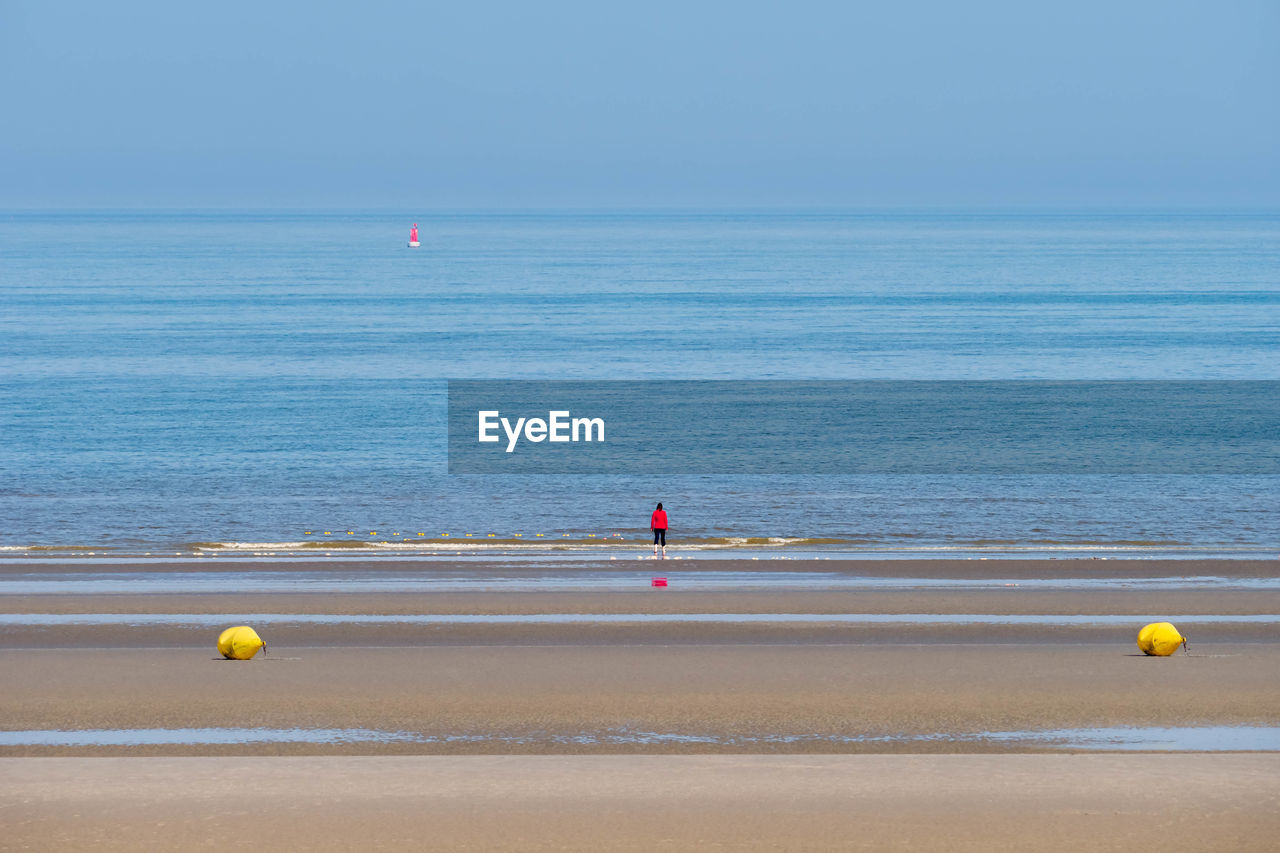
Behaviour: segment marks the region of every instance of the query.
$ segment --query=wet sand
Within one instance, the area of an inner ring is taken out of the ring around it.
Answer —
[[[1280,644],[1253,644],[1206,650],[1202,656],[1154,659],[1136,655],[1136,648],[1089,645],[615,645],[290,648],[245,663],[217,660],[211,649],[63,650],[6,651],[0,655],[0,713],[7,729],[166,728],[234,726],[362,728],[481,740],[456,743],[179,745],[126,747],[2,747],[0,754],[202,754],[551,752],[737,752],[966,751],[1000,748],[941,740],[910,744],[844,743],[838,737],[953,733],[1116,725],[1274,724],[1280,701]],[[602,744],[580,740],[623,731],[730,736],[737,740],[723,747],[698,743]],[[805,736],[801,742],[770,742],[778,736]]]
[[[1135,625],[1065,625],[1046,618],[1041,624],[987,626],[795,623],[638,625],[606,622],[565,625],[475,625],[271,623],[268,641],[273,647],[343,645],[441,645],[711,643],[1093,643],[1126,645],[1141,624],[1174,615],[1280,615],[1280,589],[1247,589],[1250,579],[1277,580],[1280,562],[1119,560],[777,561],[717,560],[646,562],[645,570],[671,575],[670,588],[650,589],[645,571],[609,561],[579,562],[570,568],[467,562],[368,560],[324,562],[212,562],[71,564],[0,564],[0,578],[15,578],[37,571],[48,577],[62,571],[126,576],[141,571],[202,577],[215,570],[224,585],[216,592],[135,593],[128,580],[113,594],[0,595],[2,614],[223,614],[229,622],[253,622],[253,614],[413,615],[418,614],[961,614],[1070,616],[1132,616]],[[209,624],[183,625],[178,621],[162,625],[0,625],[0,648],[137,647],[208,646]],[[369,592],[352,582],[353,592],[253,592],[255,579],[266,574],[300,577],[342,577],[414,576],[429,584],[440,578],[477,577],[524,578],[529,587],[514,592],[495,582],[494,588],[480,591],[424,590]],[[1274,624],[1220,623],[1185,627],[1195,643],[1268,642],[1276,633]],[[681,572],[712,572],[768,582],[749,589],[684,587]],[[1117,577],[1133,580],[1124,586],[1056,588],[1019,584],[1039,578],[1082,578],[1098,581]],[[823,588],[821,578],[873,578],[903,584],[901,588]],[[1224,577],[1224,587],[1172,588],[1164,578]],[[977,588],[952,588],[913,584],[917,580],[997,581]],[[591,586],[619,576],[629,580],[606,590]],[[571,587],[543,590],[538,583],[544,577]]]
[[[0,626],[0,730],[242,728],[371,730],[410,736],[392,741],[64,746],[29,743],[0,746],[0,798],[7,838],[36,848],[219,847],[233,834],[273,848],[350,849],[454,848],[687,849],[713,846],[838,848],[928,846],[943,849],[1092,849],[1175,842],[1182,849],[1265,849],[1280,831],[1280,754],[1085,755],[1042,742],[982,740],[982,733],[1116,726],[1280,725],[1280,633],[1274,623],[1185,625],[1193,653],[1147,659],[1133,645],[1138,627],[1171,614],[1280,614],[1280,593],[1272,589],[1147,587],[1056,589],[1014,587],[854,589],[807,588],[680,590],[678,571],[842,572],[889,578],[1275,578],[1280,561],[714,561],[645,564],[639,570],[672,575],[669,589],[367,593],[259,593],[231,582],[224,593],[0,595],[0,614],[220,614],[228,624],[253,623],[252,614],[474,614],[769,613],[1133,615],[1133,625],[952,625],[787,623],[471,625],[273,623],[262,627],[269,653],[248,662],[223,662],[213,651],[217,628],[184,624]],[[372,561],[335,563],[213,563],[217,570],[250,578],[260,572],[515,573],[538,577],[554,568]],[[64,566],[76,572],[210,571],[206,564]],[[53,570],[43,564],[0,565],[0,579]],[[565,571],[638,570],[604,562]],[[227,778],[253,781],[228,795]]]
[[[0,803],[7,849],[224,850],[229,846],[274,850],[543,850],[766,849],[991,851],[996,850],[1271,850],[1280,834],[1280,755],[989,756],[880,756],[673,756],[521,757],[0,759]]]
[[[0,754],[188,754],[548,752],[783,752],[954,751],[1035,749],[1025,744],[984,745],[948,734],[1106,726],[1273,725],[1280,721],[1280,633],[1275,622],[1183,624],[1192,652],[1156,660],[1137,654],[1136,629],[1172,614],[1280,614],[1280,592],[1232,584],[1280,574],[1280,561],[952,561],[924,564],[907,561],[799,561],[768,569],[778,588],[691,590],[674,586],[612,589],[380,593],[252,593],[231,584],[223,594],[0,595],[2,614],[199,614],[208,624],[0,625],[0,717],[6,730],[250,727],[364,728],[422,735],[429,743],[262,744],[111,747],[2,746]],[[287,614],[562,614],[692,614],[1041,614],[1044,620],[1021,625],[743,621],[723,623],[606,622],[530,624],[290,623]],[[1104,588],[1051,588],[996,585],[965,588],[913,586],[909,579],[1038,577],[1223,577],[1228,581],[1203,589],[1177,589],[1154,583]],[[323,569],[338,573],[479,576],[500,571],[554,577],[555,569],[372,560]],[[284,621],[258,624],[269,650],[251,662],[225,662],[212,648],[220,627],[254,622],[254,613],[286,614]],[[829,589],[787,585],[788,570],[904,579],[902,588]],[[315,564],[242,563],[246,579],[258,571],[315,574]],[[1061,624],[1054,616],[1132,615],[1132,624]],[[694,738],[654,743],[620,743],[616,733],[630,730]],[[750,561],[716,560],[698,568],[755,571]],[[907,743],[854,740],[907,734],[938,738]],[[93,570],[139,572],[152,566],[94,564]],[[597,563],[574,570],[589,580],[612,568]],[[0,567],[11,578],[27,564]]]
[[[798,613],[821,614],[865,613],[904,614],[1133,614],[1158,613],[1203,614],[1275,614],[1280,611],[1280,590],[1135,588],[1051,590],[1013,587],[994,589],[907,589],[710,591],[681,589],[679,576],[672,578],[670,587],[653,589],[641,580],[632,590],[600,592],[519,592],[271,593],[240,593],[233,588],[218,594],[27,595],[0,597],[0,613],[146,613],[457,614]]]
[[[0,655],[0,715],[7,729],[199,728],[224,726],[358,728],[417,734],[437,739],[432,743],[265,744],[111,747],[0,746],[0,755],[153,754],[746,752],[991,751],[1035,748],[1020,744],[998,746],[950,741],[945,735],[1013,730],[1108,726],[1274,725],[1280,700],[1280,644],[1248,644],[1206,649],[1201,655],[1148,659],[1127,645],[926,645],[795,644],[374,647],[281,648],[247,662],[219,661],[211,649],[59,650],[7,651]],[[728,739],[724,745],[692,742],[600,743],[627,731]],[[902,744],[843,742],[841,737],[941,735],[937,740]]]
[[[1084,578],[1206,576],[1233,578],[1276,577],[1280,572],[1280,559],[1150,559],[1102,558],[1024,559],[1020,558],[976,559],[950,558],[928,559],[800,559],[766,551],[759,557],[703,557],[680,554],[677,547],[671,548],[672,560],[650,560],[642,548],[639,553],[601,546],[602,556],[582,558],[580,551],[558,558],[553,548],[544,550],[526,559],[428,559],[336,556],[332,558],[260,559],[232,553],[195,559],[130,558],[69,560],[55,556],[21,561],[0,561],[0,576],[40,572],[90,572],[110,574],[142,571],[201,573],[213,571],[246,573],[281,572],[324,572],[338,575],[356,572],[423,572],[456,575],[485,572],[537,576],[552,570],[567,573],[593,571],[661,573],[683,571],[752,572],[832,572],[868,577],[903,578],[1028,578],[1061,577]],[[618,559],[607,559],[611,551]]]

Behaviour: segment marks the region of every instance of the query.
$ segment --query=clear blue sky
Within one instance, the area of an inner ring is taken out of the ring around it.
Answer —
[[[243,2],[0,0],[0,206],[198,206],[470,208],[500,207],[949,206],[1280,206],[1280,2],[997,2],[751,3],[651,2]]]

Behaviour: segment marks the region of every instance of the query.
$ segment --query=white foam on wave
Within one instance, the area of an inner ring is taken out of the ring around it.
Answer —
[[[191,545],[191,551],[205,553],[229,552],[262,554],[282,552],[306,554],[328,551],[339,553],[369,551],[418,552],[461,551],[484,551],[596,549],[607,547],[640,549],[646,546],[622,539],[602,537],[596,540],[520,539],[502,539],[476,538],[420,538],[393,540],[363,540],[351,538],[310,540],[294,542],[222,542]]]

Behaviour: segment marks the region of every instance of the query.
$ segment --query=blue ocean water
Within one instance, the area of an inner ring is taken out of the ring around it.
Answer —
[[[202,542],[287,543],[322,535],[380,541],[389,535],[509,540],[543,533],[561,543],[614,532],[638,541],[656,499],[672,510],[673,541],[723,545],[770,537],[847,550],[1134,549],[1140,552],[1266,552],[1280,547],[1280,482],[1270,476],[692,476],[660,470],[605,476],[449,477],[445,472],[445,378],[594,379],[1280,379],[1280,213],[529,213],[444,215],[121,211],[0,214],[0,547],[69,546],[130,552]],[[408,226],[418,221],[423,248],[406,249]]]

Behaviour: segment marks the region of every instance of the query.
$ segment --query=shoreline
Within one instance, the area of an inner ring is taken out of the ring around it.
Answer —
[[[460,560],[453,556],[436,558],[408,557],[263,558],[244,555],[233,559],[104,557],[92,558],[43,557],[33,560],[0,555],[0,575],[33,574],[35,566],[44,572],[82,572],[88,569],[102,573],[137,572],[208,573],[214,565],[226,573],[283,572],[348,573],[353,572],[386,573],[417,569],[424,573],[440,574],[450,571],[474,574],[487,572],[496,576],[540,575],[552,570],[562,573],[612,572],[678,572],[793,573],[814,572],[861,577],[911,578],[989,578],[1030,579],[1046,577],[1113,578],[1121,566],[1125,577],[1150,578],[1172,576],[1263,577],[1280,578],[1280,552],[1273,558],[1244,557],[1180,558],[1167,556],[1123,558],[1078,557],[1046,558],[1009,557],[1005,558],[833,558],[753,559],[749,557],[611,560],[602,555],[568,561],[561,566],[541,560],[497,559],[485,556]]]
[[[524,539],[460,538],[456,540],[339,541],[326,545],[316,542],[163,543],[147,545],[0,545],[0,561],[137,562],[194,561],[230,562],[262,560],[281,563],[337,560],[404,561],[589,562],[599,560],[626,562],[645,559],[653,553],[648,538],[629,540],[610,533],[587,539]],[[881,543],[823,538],[780,538],[770,539],[678,539],[668,546],[668,560],[731,561],[779,561],[802,560],[830,561],[971,560],[1235,560],[1272,559],[1280,555],[1280,542],[1246,544],[1136,541],[1054,542],[981,541],[957,543]]]

